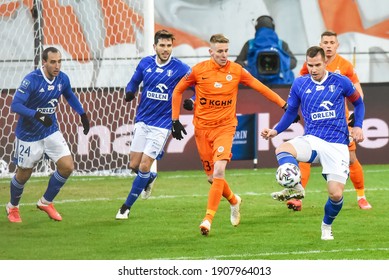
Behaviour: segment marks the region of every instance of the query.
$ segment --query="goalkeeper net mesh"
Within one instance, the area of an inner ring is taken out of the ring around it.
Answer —
[[[129,151],[137,99],[130,103],[124,103],[124,90],[140,59],[144,54],[144,0],[85,0],[81,1],[65,0],[6,0],[0,2],[0,30],[1,35],[0,46],[0,85],[1,95],[0,104],[1,108],[0,145],[0,177],[14,172],[16,167],[12,162],[14,139],[14,131],[18,116],[10,111],[10,106],[15,91],[19,86],[25,75],[41,65],[41,51],[48,46],[56,46],[62,53],[62,71],[68,75],[75,93],[79,98],[91,121],[91,128],[87,137],[83,133],[80,118],[63,99],[57,109],[58,122],[62,133],[68,142],[75,161],[75,173],[88,174],[121,174],[128,171]],[[34,169],[35,173],[50,173],[55,166],[50,160],[43,158]]]

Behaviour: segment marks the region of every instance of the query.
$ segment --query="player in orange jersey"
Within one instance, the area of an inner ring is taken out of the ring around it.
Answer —
[[[280,107],[285,108],[286,102],[277,94],[256,79],[239,64],[228,60],[229,44],[229,39],[221,34],[216,34],[210,37],[210,47],[209,51],[211,58],[194,66],[177,85],[173,93],[172,104],[172,136],[180,141],[187,132],[179,120],[180,108],[183,92],[190,86],[195,86],[196,97],[194,103],[194,115],[193,122],[195,129],[195,139],[202,164],[211,186],[209,193],[206,214],[200,225],[201,234],[207,236],[210,231],[211,225],[222,196],[229,201],[231,208],[231,214],[230,221],[233,226],[237,226],[240,222],[240,210],[241,198],[232,192],[225,178],[225,169],[232,156],[231,151],[233,139],[237,125],[236,110],[238,87],[240,83],[252,88]]]
[[[325,51],[327,65],[326,70],[347,76],[352,82],[357,90],[363,98],[363,92],[358,77],[352,64],[347,60],[338,54],[337,51],[339,44],[336,33],[331,31],[326,31],[321,34],[321,40],[320,45]],[[350,161],[350,178],[357,193],[357,198],[359,207],[364,210],[372,208],[366,199],[364,188],[364,176],[362,167],[356,155],[356,145],[354,141],[349,143]],[[310,163],[299,163],[302,176],[302,184],[305,189],[310,175]],[[288,200],[287,207],[296,211],[301,211],[302,204],[300,200]],[[348,126],[352,126],[353,113],[350,117],[349,112],[346,103],[346,116],[350,121]],[[300,71],[300,75],[308,74],[306,63],[305,63]]]

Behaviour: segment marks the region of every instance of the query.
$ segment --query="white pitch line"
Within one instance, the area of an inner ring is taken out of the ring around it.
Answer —
[[[376,251],[389,251],[389,248],[357,248],[353,249],[349,249],[329,250],[317,250],[303,251],[281,252],[267,252],[255,254],[238,254],[222,255],[203,257],[184,257],[184,256],[176,258],[164,258],[170,260],[203,260],[226,259],[241,258],[243,259],[257,257],[275,256],[292,255],[307,255],[312,254],[335,253],[353,252]],[[152,259],[155,260],[163,260],[161,259]]]

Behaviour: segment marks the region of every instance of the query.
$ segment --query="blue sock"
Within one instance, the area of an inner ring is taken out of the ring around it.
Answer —
[[[10,202],[13,206],[17,206],[18,205],[22,195],[24,189],[24,185],[20,184],[16,179],[14,175],[10,183]]]
[[[286,152],[281,152],[276,155],[276,157],[279,165],[281,165],[286,163],[290,163],[295,165],[298,166],[298,163],[296,159],[290,153]]]
[[[52,175],[49,181],[47,189],[43,196],[47,201],[52,202],[56,196],[59,192],[62,186],[66,183],[67,179],[59,174],[57,170],[52,174]]]
[[[324,215],[323,222],[328,225],[331,225],[338,214],[342,208],[343,204],[343,198],[342,196],[341,200],[336,202],[332,200],[329,197],[325,205],[324,210]]]
[[[138,174],[134,180],[132,186],[131,190],[124,204],[130,208],[135,202],[138,198],[143,189],[145,188],[149,181],[150,177],[150,172],[142,173],[144,172],[138,171]]]

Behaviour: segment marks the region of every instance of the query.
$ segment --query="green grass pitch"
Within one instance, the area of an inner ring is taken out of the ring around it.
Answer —
[[[130,190],[133,178],[108,176],[90,177],[72,176],[55,200],[56,209],[62,214],[63,221],[57,222],[51,220],[34,206],[44,191],[48,182],[48,177],[33,177],[26,185],[20,208],[23,221],[20,225],[8,223],[4,207],[9,199],[9,179],[0,179],[0,206],[2,210],[0,217],[0,260],[161,260],[231,260],[386,260],[389,254],[389,206],[388,165],[364,165],[366,195],[373,208],[367,211],[358,209],[355,190],[349,180],[345,188],[343,208],[333,225],[334,241],[324,241],[320,239],[320,226],[327,194],[325,182],[320,173],[320,167],[313,167],[311,176],[301,212],[294,212],[286,208],[285,204],[271,199],[270,193],[281,189],[275,181],[275,169],[241,170],[227,170],[226,177],[233,191],[242,197],[241,224],[237,227],[231,226],[229,219],[230,209],[226,200],[222,199],[209,236],[205,237],[201,235],[198,227],[205,213],[209,186],[203,171],[160,172],[151,197],[147,200],[139,199],[132,208],[129,220],[121,221],[115,220],[115,215]]]

